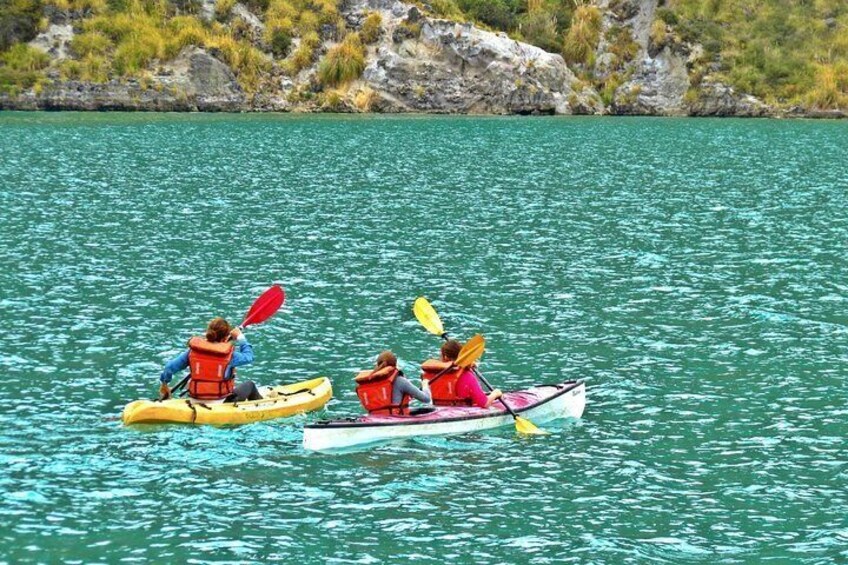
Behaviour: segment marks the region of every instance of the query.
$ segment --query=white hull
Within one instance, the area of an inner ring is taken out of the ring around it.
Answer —
[[[514,425],[513,417],[505,412],[494,416],[416,423],[402,422],[403,418],[398,416],[399,424],[353,425],[328,426],[312,425],[304,429],[303,447],[308,450],[319,451],[348,448],[354,446],[413,437],[462,434],[505,426]],[[585,407],[585,383],[580,382],[577,386],[560,395],[520,411],[520,415],[538,424],[562,418],[581,418]]]

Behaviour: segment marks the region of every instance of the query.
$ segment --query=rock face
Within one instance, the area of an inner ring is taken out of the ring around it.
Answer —
[[[171,88],[199,110],[224,111],[237,111],[244,106],[245,97],[231,69],[223,63],[205,51],[195,47],[186,47],[175,60],[164,68],[164,73],[159,76],[160,83]]]
[[[0,109],[93,110],[164,111],[239,111],[245,108],[245,98],[231,70],[224,64],[203,50],[189,46],[183,52],[148,83],[133,79],[122,81],[111,81],[103,84],[68,81],[49,84],[40,92],[28,91],[14,98],[0,94]]]
[[[652,115],[685,115],[687,110],[684,98],[690,86],[690,82],[686,58],[666,47],[653,58],[647,56],[637,68],[631,80],[624,84],[616,91],[614,112],[618,114],[633,115],[647,114]]]
[[[69,44],[74,35],[73,29],[72,25],[65,23],[61,24],[51,23],[45,31],[39,34],[36,38],[29,42],[30,46],[37,48],[47,53],[57,60],[62,60],[68,57]]]
[[[760,100],[750,95],[737,93],[733,88],[718,82],[706,81],[701,84],[696,99],[688,105],[688,111],[690,115],[699,116],[713,116],[762,117],[771,114],[770,108]]]
[[[376,1],[358,6],[360,12],[366,9],[380,9],[388,30],[361,78],[382,98],[378,108],[384,111],[400,111],[511,114],[548,114],[593,113],[599,109],[598,96],[578,91],[578,81],[560,55],[551,54],[539,48],[513,40],[504,34],[484,31],[471,25],[421,17],[416,8],[397,2],[387,8]]]
[[[216,14],[216,0],[198,0],[201,17],[211,22],[216,16],[239,37],[246,38],[268,57],[258,93],[246,94],[231,69],[212,51],[187,46],[173,61],[155,61],[144,79],[115,79],[103,84],[62,80],[55,66],[47,73],[50,80],[17,94],[0,94],[0,109],[138,110],[166,111],[362,111],[509,114],[594,114],[730,116],[766,116],[770,115],[842,117],[841,111],[815,113],[800,108],[781,113],[752,96],[741,93],[718,81],[713,74],[716,70],[703,62],[701,45],[687,43],[667,25],[656,21],[659,0],[589,0],[602,14],[599,42],[591,68],[579,67],[591,77],[581,82],[559,54],[552,54],[534,46],[474,26],[426,16],[419,7],[400,0],[345,0],[340,7],[349,31],[360,30],[368,13],[379,12],[383,24],[375,42],[367,46],[366,66],[360,79],[333,92],[322,89],[317,73],[319,58],[339,39],[336,26],[324,26],[312,62],[290,77],[284,62],[271,56],[262,19],[252,12],[249,3],[235,3],[227,14]],[[30,46],[46,51],[56,62],[73,55],[68,47],[85,14],[47,6],[49,26],[30,42]],[[290,51],[296,50],[300,40],[295,37]]]
[[[610,35],[615,26],[626,28],[638,48],[637,55],[620,70],[627,78],[616,90],[608,112],[619,115],[651,115],[674,116],[688,115],[707,116],[740,116],[749,117],[775,114],[774,110],[752,96],[738,94],[731,88],[707,77],[696,86],[692,82],[693,71],[703,53],[701,46],[669,40],[657,45],[651,35],[659,2],[655,0],[597,0],[596,4],[602,11],[604,33]],[[595,76],[604,76],[609,73],[605,67],[610,59],[609,44],[604,35],[599,43]]]

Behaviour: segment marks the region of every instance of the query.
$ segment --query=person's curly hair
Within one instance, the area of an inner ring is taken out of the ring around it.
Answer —
[[[206,332],[206,339],[210,342],[223,342],[228,340],[232,329],[227,320],[221,317],[215,317],[209,323]]]

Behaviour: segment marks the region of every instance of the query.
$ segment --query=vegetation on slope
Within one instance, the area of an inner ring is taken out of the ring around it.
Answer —
[[[250,10],[263,16],[265,31],[262,37],[254,37],[249,23],[231,14],[236,2],[232,0],[221,0],[216,4],[214,21],[205,21],[200,16],[199,0],[47,0],[44,6],[40,0],[0,0],[4,3],[11,2],[13,10],[0,10],[0,91],[14,91],[29,87],[43,80],[51,58],[23,44],[48,26],[43,9],[58,9],[82,17],[74,21],[75,34],[70,46],[69,58],[55,65],[61,78],[103,83],[114,78],[144,78],[159,64],[174,59],[184,47],[194,45],[208,50],[232,68],[243,89],[250,93],[260,89],[262,80],[276,67],[280,72],[294,75],[313,64],[322,41],[320,34],[329,24],[335,31],[333,38],[343,40],[347,32],[335,0],[249,0],[247,4]],[[379,22],[372,19],[369,24],[369,35],[379,33]]]
[[[705,47],[707,60],[719,67],[719,76],[740,90],[751,93],[773,104],[784,105],[800,104],[806,106],[824,108],[848,108],[848,4],[843,0],[708,0],[668,0],[658,12],[658,17],[676,35],[685,41],[701,43]]]
[[[269,75],[282,73],[294,76],[318,63],[318,82],[326,88],[342,86],[361,75],[367,45],[380,39],[383,24],[378,13],[369,14],[355,38],[339,13],[339,0],[242,0],[243,4],[263,21],[264,31],[259,35],[235,12],[236,0],[217,0],[213,22],[199,18],[201,0],[0,0],[0,90],[18,90],[39,85],[48,70],[62,78],[101,82],[114,78],[141,78],[191,44],[205,48],[230,65],[246,92],[256,92]],[[653,56],[666,46],[701,44],[705,51],[690,71],[694,85],[710,73],[737,88],[780,106],[799,105],[818,108],[848,108],[848,3],[839,0],[661,0],[651,30],[649,51]],[[604,13],[589,0],[419,0],[419,5],[436,15],[478,24],[563,55],[582,80],[593,84],[608,103],[631,71],[639,49],[628,26],[613,19],[604,24]],[[76,34],[71,45],[70,58],[57,64],[20,45],[48,27],[47,14],[58,9],[72,15]],[[611,0],[608,10],[626,12],[636,0]],[[326,41],[332,45],[322,57]]]

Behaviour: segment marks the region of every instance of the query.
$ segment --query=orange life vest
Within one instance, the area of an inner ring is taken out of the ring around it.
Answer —
[[[433,404],[443,406],[472,405],[472,400],[459,397],[457,391],[457,383],[464,370],[450,362],[444,362],[439,360],[431,359],[422,363],[422,378],[430,383],[430,390]]]
[[[235,369],[232,370],[231,378],[225,380],[226,372],[233,355],[233,345],[228,342],[210,342],[200,337],[193,337],[189,342],[189,369],[190,373],[189,388],[189,393],[192,398],[199,399],[218,399],[226,397],[233,392],[235,380]]]
[[[357,383],[356,392],[364,408],[371,414],[403,415],[408,413],[408,407],[410,400],[409,395],[404,395],[399,405],[392,405],[393,384],[400,372],[396,367],[387,366],[377,370],[371,370],[359,372],[354,379]]]

